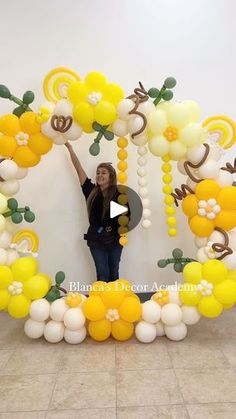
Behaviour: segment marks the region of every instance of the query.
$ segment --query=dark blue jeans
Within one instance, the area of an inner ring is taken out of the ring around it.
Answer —
[[[90,248],[91,253],[94,260],[95,266],[96,268],[97,280],[101,280],[107,282],[113,281],[119,278],[119,264],[123,247],[119,245],[116,246],[111,248],[112,249],[104,250],[99,248],[91,247]]]

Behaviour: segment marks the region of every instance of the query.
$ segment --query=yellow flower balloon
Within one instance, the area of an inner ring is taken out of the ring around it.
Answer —
[[[134,329],[134,325],[131,323],[129,323],[121,319],[116,321],[112,324],[112,326],[111,333],[114,338],[119,341],[125,341],[129,339],[133,335]]]
[[[99,341],[103,341],[105,340],[110,336],[111,332],[111,324],[107,319],[103,319],[98,321],[93,321],[89,322],[88,329],[89,334],[94,340]]]

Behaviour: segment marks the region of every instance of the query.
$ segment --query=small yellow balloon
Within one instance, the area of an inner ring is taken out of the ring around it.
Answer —
[[[111,333],[114,339],[118,340],[119,341],[125,341],[129,339],[133,334],[134,330],[134,325],[131,323],[129,323],[121,319],[120,320],[114,321],[112,324],[111,329]]]
[[[170,228],[168,231],[169,236],[173,237],[177,235],[177,230],[174,228]]]
[[[216,298],[221,304],[226,305],[230,305],[235,303],[236,301],[236,282],[231,279],[226,279],[226,280],[219,283],[220,284],[215,285],[213,293]]]
[[[171,227],[175,226],[177,222],[176,218],[172,216],[171,216],[167,218],[167,224]]]
[[[107,319],[103,319],[98,321],[93,321],[89,322],[88,329],[89,334],[94,340],[99,341],[104,341],[110,336],[111,332],[111,324]]]
[[[167,195],[164,200],[165,204],[170,205],[174,203],[174,201],[175,201],[173,196],[171,195]]]
[[[163,175],[162,179],[164,183],[168,185],[169,184],[171,183],[173,179],[172,176],[173,175],[168,174],[164,174],[166,175]]]
[[[121,237],[120,236],[119,243],[121,246],[126,246],[128,243],[128,238],[125,236]]]
[[[11,316],[15,318],[22,318],[26,317],[29,313],[30,305],[31,305],[31,301],[29,298],[22,294],[18,295],[11,296],[8,306],[8,312],[10,315]]]
[[[126,148],[128,144],[128,142],[127,138],[123,137],[119,137],[121,138],[118,138],[117,143],[118,147],[122,148]]]
[[[36,274],[38,270],[38,263],[36,259],[32,257],[23,257],[18,259],[12,264],[11,268],[13,276],[13,279],[16,281],[24,282]]]
[[[13,277],[11,269],[7,266],[1,265],[0,268],[0,290],[3,289],[7,288],[13,281]]]
[[[169,195],[173,192],[173,188],[169,185],[165,185],[162,190],[163,190],[163,193],[167,195]]]
[[[47,293],[49,288],[47,279],[42,276],[38,275],[35,275],[30,278],[24,282],[23,287],[23,291],[26,296],[32,300],[40,299],[44,297]]]
[[[171,206],[167,206],[165,210],[165,211],[167,215],[172,215],[176,213],[176,212],[175,208]]]
[[[192,283],[183,283],[179,292],[179,296],[182,303],[189,306],[193,306],[198,304],[201,298],[201,296],[197,289],[196,285],[195,285]]]
[[[123,172],[119,172],[117,175],[117,179],[119,183],[123,184],[127,182],[127,178],[128,178],[127,174]]]
[[[106,308],[100,296],[98,295],[92,295],[86,300],[85,301],[82,308],[84,314],[87,319],[94,321],[98,321],[104,318],[106,313]]]
[[[128,165],[126,161],[119,161],[119,163],[117,165],[118,169],[122,172],[126,171],[128,167]]]
[[[211,318],[219,317],[223,310],[223,305],[219,302],[216,299],[214,295],[210,295],[212,296],[203,297],[200,301],[198,305],[198,309],[200,313],[201,314],[206,317]]]
[[[124,226],[126,226],[129,222],[129,217],[124,215],[120,216],[119,215],[118,221],[119,225]]]
[[[140,302],[135,298],[131,297],[126,297],[119,308],[119,314],[121,318],[125,321],[129,322],[133,322],[138,321],[141,316],[142,312],[142,310]]]
[[[123,150],[119,150],[117,154],[118,159],[122,161],[126,160],[128,156],[128,155],[127,151],[122,149]]]
[[[7,307],[11,296],[9,292],[5,289],[4,290],[0,290],[0,310],[3,310],[7,308],[5,307]]]

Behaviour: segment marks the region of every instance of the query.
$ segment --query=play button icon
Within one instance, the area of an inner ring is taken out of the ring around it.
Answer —
[[[119,215],[123,214],[128,211],[127,207],[124,206],[117,203],[113,201],[111,201],[110,204],[110,218],[113,218]]]

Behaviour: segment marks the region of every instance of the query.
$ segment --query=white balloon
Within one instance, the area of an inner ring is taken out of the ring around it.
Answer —
[[[18,167],[18,170],[16,176],[17,179],[22,179],[26,177],[28,173],[28,169],[26,168],[24,168]]]
[[[186,158],[184,158],[180,159],[177,163],[177,168],[181,174],[185,175],[185,176],[187,175],[184,167],[184,164],[186,160]]]
[[[123,120],[127,120],[131,118],[134,115],[130,115],[129,112],[133,109],[135,104],[134,103],[131,99],[123,99],[119,104],[117,109],[117,113],[119,117],[119,119]]]
[[[143,200],[142,198],[142,204],[143,208],[148,208],[150,205],[150,200],[148,198],[144,198]]]
[[[198,172],[199,176],[203,179],[214,179],[218,177],[219,173],[220,167],[219,163],[213,160],[207,160],[198,170]]]
[[[188,149],[187,153],[187,157],[186,160],[188,160],[192,163],[194,164],[198,164],[201,161],[205,154],[206,149],[204,145],[202,143],[201,145],[197,145]]]
[[[164,305],[161,311],[161,319],[164,324],[168,326],[174,326],[181,322],[182,318],[182,313],[181,309],[177,304],[169,303],[165,305]]]
[[[161,316],[161,307],[155,301],[151,300],[147,301],[142,304],[142,319],[147,322],[150,323],[156,323],[160,320]]]
[[[146,176],[147,172],[146,168],[142,167],[139,167],[137,171],[138,176],[142,177]]]
[[[135,133],[143,127],[143,119],[139,116],[133,116],[128,122],[128,132],[131,134]]]
[[[182,322],[181,322],[175,326],[166,326],[164,327],[166,336],[171,340],[175,341],[179,341],[184,339],[186,337],[187,333],[187,329],[186,325]]]
[[[229,270],[235,269],[236,267],[236,253],[234,250],[233,253],[225,257],[223,260],[224,263]]]
[[[85,322],[85,318],[81,309],[79,308],[71,308],[65,313],[64,320],[65,327],[71,330],[75,330],[79,329],[84,326]]]
[[[147,178],[145,177],[139,177],[138,181],[138,185],[141,186],[146,186],[148,182]]]
[[[143,102],[139,105],[138,110],[140,112],[146,115],[146,116],[151,112],[156,110],[154,109],[156,109],[154,104],[152,104],[154,103],[150,101],[146,101],[144,102]]]
[[[20,188],[20,184],[18,180],[16,179],[12,179],[14,180],[8,180],[1,183],[0,184],[0,189],[1,193],[2,193],[7,196],[12,196],[16,194],[19,190]]]
[[[140,197],[144,198],[148,195],[148,191],[147,188],[143,187],[139,188],[138,192],[140,196]]]
[[[193,325],[197,323],[200,320],[201,316],[199,312],[196,307],[197,306],[190,306],[184,305],[180,308],[182,309],[183,318],[183,322],[188,325]]]
[[[142,156],[146,155],[148,151],[147,148],[148,147],[143,146],[139,146],[137,151],[140,156]]]
[[[200,248],[199,250],[198,248],[197,254],[197,258],[198,262],[203,263],[207,262],[209,259],[209,258],[204,249],[205,248]]]
[[[200,237],[195,236],[194,241],[194,242],[196,246],[196,247],[200,248],[206,246],[208,242],[209,241],[207,237],[200,238]]]
[[[215,230],[210,236],[208,241],[215,243],[217,243],[224,244],[225,240],[223,235],[218,231]]]
[[[65,327],[64,337],[65,341],[70,344],[78,344],[82,342],[86,337],[87,332],[85,327],[84,326],[80,329],[75,331],[73,329],[73,331],[66,328]]]
[[[221,170],[220,169],[218,177],[215,179],[218,184],[222,187],[229,186],[231,186],[233,182],[233,175],[227,171]]]
[[[156,335],[159,337],[161,337],[165,335],[164,324],[160,321],[156,323]]]
[[[62,322],[58,322],[53,320],[50,320],[46,325],[44,329],[44,336],[47,341],[51,343],[57,343],[61,341],[63,339],[64,335],[64,326]]]
[[[147,164],[147,160],[146,157],[142,156],[140,156],[137,161],[139,166],[145,166]]]
[[[11,266],[20,256],[18,252],[16,250],[12,249],[8,249],[7,252],[7,260],[6,264],[9,266]]]
[[[146,219],[145,218],[142,222],[142,224],[141,224],[143,228],[147,229],[151,227],[152,224],[150,220]]]
[[[53,302],[52,303],[50,309],[50,316],[52,320],[58,321],[62,321],[64,320],[64,316],[66,312],[69,308],[66,303],[64,298],[60,298],[62,299],[58,299]]]
[[[65,136],[59,133],[56,137],[52,138],[53,142],[57,145],[64,145],[67,141],[65,137],[63,137]]]
[[[82,129],[77,123],[73,122],[72,125],[69,130],[64,133],[63,134],[64,139],[66,139],[68,141],[75,141],[81,137],[83,131],[82,130]]]
[[[230,246],[232,249],[236,249],[236,231],[231,231],[228,233],[229,237],[229,242]],[[5,246],[0,246],[3,247]]]
[[[15,231],[19,228],[18,225],[12,222],[11,219],[7,219],[6,222],[5,226],[5,230],[11,233],[15,233]]]
[[[130,139],[133,144],[137,146],[144,146],[147,142],[148,140],[146,130],[144,131],[140,134],[132,138],[132,136],[130,136]]]
[[[198,184],[194,182],[189,178],[187,178],[186,184],[194,191],[195,191],[197,185]]]
[[[41,125],[41,132],[48,137],[52,139],[53,139],[58,136],[58,132],[53,129],[51,125],[51,119],[49,119],[49,120]]]
[[[5,160],[0,163],[0,176],[5,180],[10,180],[15,179],[16,176],[18,171],[18,167],[16,163],[12,160]]]
[[[118,119],[113,123],[112,127],[112,131],[116,136],[121,137],[126,136],[128,133],[128,126],[126,121],[119,119]]]
[[[10,246],[12,238],[12,234],[6,230],[3,230],[0,234],[0,247],[6,249]]]
[[[72,107],[71,103],[67,100],[65,99],[61,99],[63,100],[58,101],[56,105],[55,106],[53,113],[54,115],[63,116],[67,117],[72,115]]]
[[[179,297],[179,291],[175,290],[171,290],[170,288],[169,293],[169,303],[177,304],[177,305],[181,306],[182,304],[182,302]]]
[[[219,161],[222,156],[224,151],[223,150],[218,144],[210,143],[210,149],[208,157],[208,159],[213,159],[211,160]]]
[[[157,336],[157,332],[155,324],[148,323],[144,321],[141,321],[136,325],[135,330],[135,334],[137,339],[143,343],[149,343],[155,340],[156,336]]]
[[[31,304],[29,313],[31,318],[34,320],[38,322],[42,322],[48,319],[49,318],[50,310],[50,303],[44,298],[33,301]]]
[[[143,211],[143,215],[142,213],[143,217],[144,218],[149,218],[151,215],[151,210],[147,208],[146,207]]]
[[[7,251],[5,249],[1,248],[0,249],[0,265],[6,265],[7,263]]]
[[[25,322],[24,327],[24,331],[26,335],[27,336],[32,339],[37,339],[43,336],[45,324],[44,322],[40,322],[30,319],[29,319]]]

